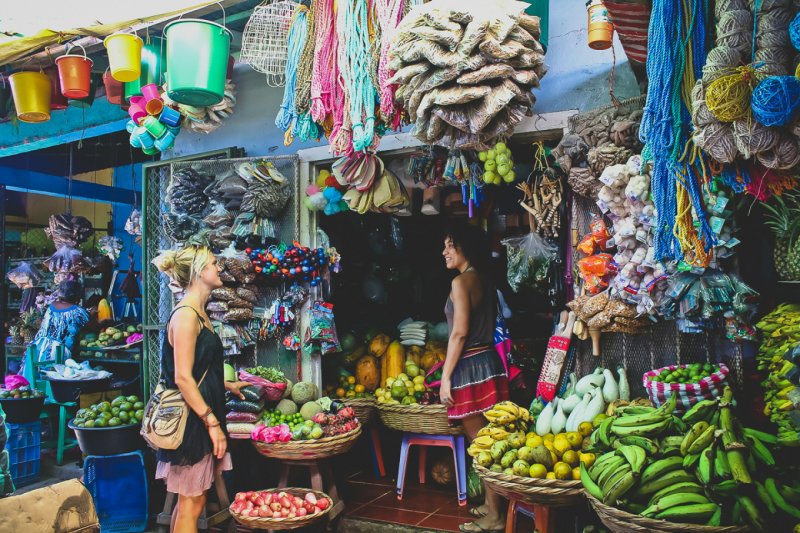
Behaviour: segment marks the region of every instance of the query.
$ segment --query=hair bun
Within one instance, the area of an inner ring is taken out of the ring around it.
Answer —
[[[177,251],[167,250],[161,252],[157,257],[152,260],[152,262],[158,270],[168,275],[172,275],[175,267]]]

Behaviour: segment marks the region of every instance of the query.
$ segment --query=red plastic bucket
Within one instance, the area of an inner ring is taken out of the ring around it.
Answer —
[[[124,83],[114,79],[108,68],[103,75],[103,82],[105,89],[108,102],[117,105],[121,105],[123,101],[124,91]]]
[[[60,81],[57,67],[49,67],[44,69],[44,73],[47,74],[51,81],[51,93],[50,110],[62,110],[68,108],[68,101],[61,91]]]
[[[66,54],[56,59],[56,64],[58,68],[62,94],[67,98],[76,99],[82,99],[89,96],[91,81],[91,70],[94,62],[86,56],[85,49],[81,46],[83,50],[83,55]]]

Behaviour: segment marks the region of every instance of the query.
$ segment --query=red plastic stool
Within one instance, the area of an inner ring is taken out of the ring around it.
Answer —
[[[516,527],[517,511],[533,519],[535,523],[536,530],[540,533],[556,533],[555,524],[555,520],[556,516],[549,506],[537,504],[532,506],[512,500],[509,503],[507,516],[505,533],[516,533]]]
[[[386,476],[386,473],[378,431],[375,425],[373,425],[370,430],[371,436],[371,442],[373,454],[373,464],[376,478],[382,478]]]
[[[403,437],[397,482],[397,498],[402,501],[406,468],[410,447],[416,445],[421,446],[419,460],[419,477],[421,485],[425,483],[426,473],[426,457],[427,453],[426,446],[450,447],[453,451],[456,469],[457,488],[459,505],[464,507],[467,503],[466,490],[466,460],[465,439],[463,435],[432,435],[404,432]]]

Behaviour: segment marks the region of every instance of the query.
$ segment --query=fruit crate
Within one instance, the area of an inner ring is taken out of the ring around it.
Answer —
[[[148,520],[148,499],[147,478],[142,451],[137,451],[118,455],[100,456],[88,455],[84,463],[84,483],[92,496],[100,524],[101,533],[128,533],[145,531]]]
[[[41,430],[41,421],[36,421],[24,424],[18,424],[6,423],[9,435],[6,446],[9,456],[10,473],[16,487],[20,487],[30,484],[38,479],[40,472]]]

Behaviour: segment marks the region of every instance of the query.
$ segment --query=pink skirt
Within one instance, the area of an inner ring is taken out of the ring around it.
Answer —
[[[190,497],[199,496],[206,492],[210,487],[215,477],[218,472],[232,470],[231,456],[227,452],[221,460],[214,459],[213,455],[209,454],[193,465],[175,466],[163,461],[158,461],[155,478],[165,480],[168,492]]]

